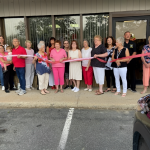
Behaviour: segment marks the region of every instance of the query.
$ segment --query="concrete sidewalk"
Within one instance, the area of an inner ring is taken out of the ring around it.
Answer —
[[[64,93],[60,93],[55,94],[53,90],[49,88],[50,94],[45,95],[41,95],[39,90],[26,91],[28,93],[22,96],[18,96],[13,90],[12,92],[8,94],[3,91],[0,91],[0,107],[5,107],[9,108],[16,107],[20,108],[45,107],[65,107],[84,108],[88,108],[95,109],[93,108],[102,109],[136,109],[137,105],[137,100],[141,97],[149,93],[150,93],[150,89],[146,94],[139,94],[142,90],[143,86],[137,86],[137,93],[132,93],[129,89],[127,95],[124,99],[119,95],[115,96],[113,93],[109,92],[102,95],[95,95],[94,91],[97,89],[93,89],[93,92],[90,92],[84,91],[83,87],[78,93],[76,93],[72,92],[71,89],[64,90]]]

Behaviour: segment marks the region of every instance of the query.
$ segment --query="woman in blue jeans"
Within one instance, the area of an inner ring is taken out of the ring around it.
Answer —
[[[0,80],[3,92],[5,89],[4,84],[3,73],[1,65],[0,66]]]
[[[3,75],[2,66],[0,64],[0,80],[2,88],[2,90],[5,90],[4,83]],[[6,48],[8,45],[7,43],[6,45],[4,39],[2,35],[0,35],[0,45],[3,45],[6,52]]]

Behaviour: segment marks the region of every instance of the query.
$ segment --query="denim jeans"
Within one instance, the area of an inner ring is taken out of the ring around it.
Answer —
[[[0,66],[0,77],[1,85],[4,86],[4,82],[3,73],[1,65]]]
[[[23,68],[15,68],[17,76],[19,79],[20,84],[20,88],[23,90],[25,90],[26,85],[25,74],[25,67],[21,67]]]

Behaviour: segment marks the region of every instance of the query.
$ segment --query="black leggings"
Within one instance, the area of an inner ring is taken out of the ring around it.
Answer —
[[[7,72],[6,72],[3,74],[4,78],[4,82],[5,90],[8,90],[8,88],[12,89],[13,88],[14,74],[13,69],[13,65],[12,64],[8,66],[7,67]],[[8,87],[8,83],[9,85],[11,87]]]
[[[113,70],[105,70],[105,74],[107,83],[107,88],[110,88],[111,79],[109,78],[112,78],[112,84],[113,88],[116,88],[115,82],[115,78],[114,75]]]

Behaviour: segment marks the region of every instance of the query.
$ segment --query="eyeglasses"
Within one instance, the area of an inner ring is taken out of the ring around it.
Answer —
[[[70,44],[68,43],[63,43],[66,44]]]

